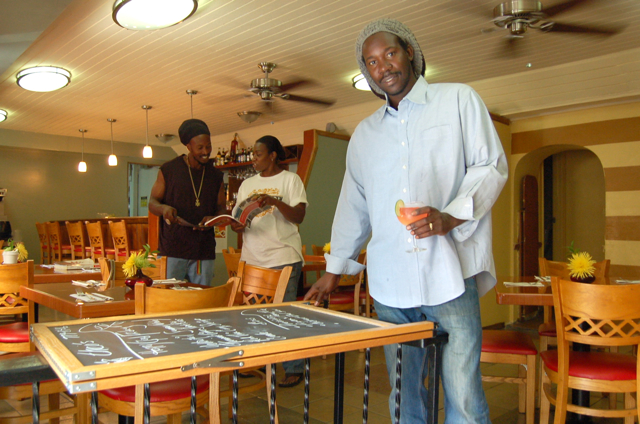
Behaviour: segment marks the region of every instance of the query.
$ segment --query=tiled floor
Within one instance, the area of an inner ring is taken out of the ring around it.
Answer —
[[[310,424],[333,423],[334,356],[329,356],[325,359],[320,357],[311,359]],[[364,352],[357,351],[346,353],[344,424],[362,423],[363,380],[365,357]],[[390,390],[384,363],[384,356],[381,348],[374,348],[371,353],[371,369],[368,424],[387,424],[391,422],[387,401]],[[483,383],[490,410],[490,416],[493,424],[525,424],[525,416],[517,412],[518,398],[517,386],[512,384]],[[285,424],[303,422],[304,384],[297,387],[277,390],[279,422]],[[269,422],[267,391],[263,389],[257,392],[241,395],[239,405],[239,422],[243,424],[263,424]],[[19,414],[30,415],[31,402],[27,401],[0,401],[0,417]],[[493,374],[506,375],[518,375],[514,366],[482,364],[483,369]],[[99,415],[100,422],[106,424],[114,424],[118,422],[116,415],[110,412],[104,412]],[[523,331],[527,331],[536,336],[537,321],[534,321],[514,326]],[[48,315],[46,310],[41,312],[41,320],[60,320],[60,316]],[[154,417],[151,423],[158,424],[167,422],[165,417]],[[622,423],[622,420],[613,420],[594,420],[593,423]],[[439,422],[444,423],[441,393],[439,416]],[[227,399],[221,399],[223,416],[226,414]],[[61,419],[61,424],[71,424],[73,419]],[[592,402],[603,402],[597,396],[592,394]],[[189,423],[189,415],[183,414],[183,423]],[[278,382],[282,377],[282,368],[278,366]],[[46,406],[46,397],[42,401]],[[535,422],[538,422],[538,410]],[[199,424],[205,420],[199,419]]]

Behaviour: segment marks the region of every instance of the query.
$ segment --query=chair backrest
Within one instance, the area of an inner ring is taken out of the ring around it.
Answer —
[[[23,314],[28,314],[28,325],[34,324],[34,306],[32,302],[20,296],[19,292],[22,286],[29,286],[33,285],[34,265],[33,259],[26,262],[9,265],[0,265],[0,316],[13,316]],[[28,341],[23,343],[0,343],[0,351],[11,352],[24,352],[34,350],[33,345]]]
[[[92,259],[96,259],[98,257],[106,257],[104,245],[104,237],[101,222],[93,222],[85,221],[85,226],[87,233],[91,249]]]
[[[241,253],[237,251],[230,247],[229,249],[223,249],[222,251],[224,260],[227,270],[229,278],[237,276],[237,273],[241,255]],[[235,252],[231,252],[232,249]]]
[[[49,244],[53,257],[58,260],[62,260],[62,256],[63,252],[60,223],[57,221],[46,222],[46,227],[49,238]]]
[[[568,267],[568,263],[555,261],[551,261],[541,257],[539,260],[540,275],[543,276],[559,277],[566,280],[570,280],[570,275]],[[609,277],[610,259],[604,260],[594,264],[595,271],[594,274],[596,281],[605,279]]]
[[[324,255],[323,246],[319,246],[315,245],[312,244],[312,251],[313,255],[319,256]]]
[[[51,251],[49,237],[46,227],[46,223],[35,223],[36,226],[40,244],[41,254],[41,263],[45,263],[45,256],[47,262],[50,262],[51,255]]]
[[[201,290],[173,290],[166,288],[148,287],[144,284],[136,284],[135,289],[135,314],[145,314],[203,309],[222,307],[228,306],[231,296],[234,284],[234,280],[230,280],[224,285],[211,288],[205,288]]]
[[[84,226],[81,221],[75,222],[66,221],[65,222],[70,241],[72,254],[72,259],[75,259],[76,257],[85,258],[85,249],[86,245],[84,233]]]
[[[123,221],[108,221],[109,226],[113,241],[115,252],[116,257],[123,257],[128,258],[130,254],[129,240],[128,239],[126,221],[122,220]]]
[[[359,291],[360,286],[364,279],[365,269],[359,273],[355,275],[342,275],[339,282],[339,286],[357,286]],[[362,251],[358,256],[357,261],[359,263],[366,265],[366,251]]]
[[[233,254],[234,253],[241,253],[241,249],[236,249],[230,246],[228,248],[228,252]]]
[[[558,330],[558,337],[559,347],[568,348],[570,342],[601,346],[613,346],[636,345],[640,343],[640,285],[630,284],[589,284],[574,282],[556,277],[552,277],[551,281],[556,311],[556,326]]]
[[[167,279],[167,256],[160,257],[150,257],[151,263],[156,266],[143,269],[143,273],[148,276],[155,280],[158,279],[163,279],[161,280]]]
[[[230,300],[229,306],[236,304],[250,305],[257,304],[282,303],[292,269],[292,267],[288,266],[281,269],[272,269],[249,265],[242,261],[240,261],[238,269],[238,276],[231,279],[237,281],[237,288],[234,295]]]

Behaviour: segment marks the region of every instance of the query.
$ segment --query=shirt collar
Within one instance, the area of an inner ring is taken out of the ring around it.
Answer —
[[[425,77],[420,76],[414,85],[409,93],[402,99],[401,103],[406,100],[410,101],[414,103],[422,104],[426,104],[427,90],[428,84],[424,78]],[[374,114],[375,118],[380,121],[382,120],[385,114],[391,106],[389,104],[388,96],[385,95],[386,99],[385,105],[379,109]]]

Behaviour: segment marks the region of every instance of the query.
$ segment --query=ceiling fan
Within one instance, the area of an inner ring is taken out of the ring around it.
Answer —
[[[308,103],[325,106],[330,106],[334,104],[336,100],[327,100],[307,97],[291,94],[288,91],[303,85],[313,83],[308,80],[299,80],[284,84],[280,80],[269,77],[269,74],[278,66],[274,63],[268,62],[262,62],[257,65],[265,74],[263,78],[257,78],[251,81],[249,91],[259,96],[261,100],[268,102],[272,102],[274,98],[278,98],[289,101],[295,101]]]
[[[541,1],[531,0],[510,0],[497,5],[493,10],[493,17],[492,22],[499,28],[482,29],[483,34],[502,29],[510,30],[507,37],[513,39],[522,38],[527,29],[534,29],[547,32],[577,33],[603,35],[612,35],[620,32],[621,28],[612,28],[594,27],[561,23],[549,19],[556,15],[582,4],[591,0],[568,0],[543,9]]]

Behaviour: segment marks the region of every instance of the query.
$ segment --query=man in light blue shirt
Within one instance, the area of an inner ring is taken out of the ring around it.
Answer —
[[[507,179],[507,164],[503,149],[485,105],[474,90],[463,84],[428,84],[424,78],[425,64],[420,47],[411,31],[399,21],[383,19],[371,23],[361,31],[356,44],[356,58],[373,91],[380,97],[386,98],[386,104],[358,125],[349,143],[345,175],[332,229],[331,253],[327,255],[327,272],[312,288],[305,298],[320,301],[337,287],[341,274],[357,274],[363,266],[354,261],[368,237],[367,258],[369,288],[379,318],[387,322],[404,323],[426,320],[438,322],[439,328],[449,333],[449,342],[444,348],[442,377],[444,390],[446,423],[489,423],[489,413],[481,382],[479,366],[482,336],[479,300],[496,282],[491,239],[491,209]],[[426,422],[426,390],[423,383],[428,369],[423,349],[404,347],[403,358],[401,423]],[[404,227],[397,219],[395,205],[399,199],[407,203],[420,201],[427,205],[413,213],[429,215]],[[385,352],[392,387],[395,380],[395,347],[386,347]],[[414,235],[422,251],[411,252]],[[390,409],[396,394],[392,391],[390,398]]]

